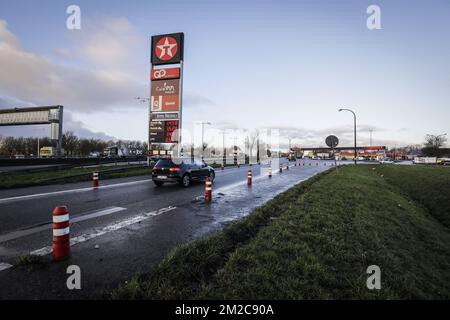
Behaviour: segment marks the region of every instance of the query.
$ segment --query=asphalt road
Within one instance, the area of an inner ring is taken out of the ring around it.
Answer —
[[[187,189],[174,185],[155,186],[148,176],[101,181],[99,189],[93,189],[90,183],[83,183],[4,190],[0,192],[0,299],[20,298],[25,299],[58,299],[99,297],[136,274],[150,270],[173,248],[220,229],[225,225],[250,213],[253,209],[269,200],[281,192],[319,172],[329,169],[332,161],[299,161],[299,167],[290,162],[290,169],[286,170],[287,161],[282,159],[283,173],[278,172],[279,164],[273,163],[273,178],[267,178],[268,165],[252,166],[253,182],[251,188],[246,184],[249,167],[231,168],[216,171],[216,180],[213,187],[213,203],[205,204],[203,200],[204,185],[199,183]],[[70,210],[72,251],[71,258],[63,262],[51,262],[52,232],[51,223],[53,207],[65,204]],[[66,286],[66,267],[72,264],[80,266],[82,273],[82,290],[68,290]],[[36,268],[14,267],[17,257],[29,253],[42,256],[45,265]]]

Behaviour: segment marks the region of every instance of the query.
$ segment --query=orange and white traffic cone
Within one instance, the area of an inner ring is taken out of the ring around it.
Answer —
[[[92,183],[93,181],[93,187],[96,188],[99,186],[98,176],[98,172],[93,172],[93,178]]]
[[[248,186],[251,186],[252,184],[252,170],[248,170],[247,181]]]
[[[70,237],[69,216],[69,212],[67,206],[57,206],[53,211],[53,260],[59,261],[68,258],[70,255]]]
[[[210,177],[207,177],[205,183],[205,201],[206,203],[210,203],[212,200],[212,182]]]

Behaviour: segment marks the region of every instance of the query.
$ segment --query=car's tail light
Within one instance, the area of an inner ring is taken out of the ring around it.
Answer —
[[[178,166],[174,166],[170,168],[169,171],[172,172],[179,172],[180,171],[180,167]]]

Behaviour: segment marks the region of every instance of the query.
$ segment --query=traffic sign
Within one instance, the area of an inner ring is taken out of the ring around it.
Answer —
[[[339,140],[336,136],[332,135],[329,135],[326,139],[325,141],[328,147],[333,148],[334,148],[339,144]]]

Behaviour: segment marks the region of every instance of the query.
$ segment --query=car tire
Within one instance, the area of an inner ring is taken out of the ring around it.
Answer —
[[[189,174],[184,174],[180,182],[180,185],[185,188],[189,187],[191,184],[191,176],[190,178]]]
[[[159,187],[162,186],[163,186],[164,182],[158,181],[154,181],[154,184]]]

